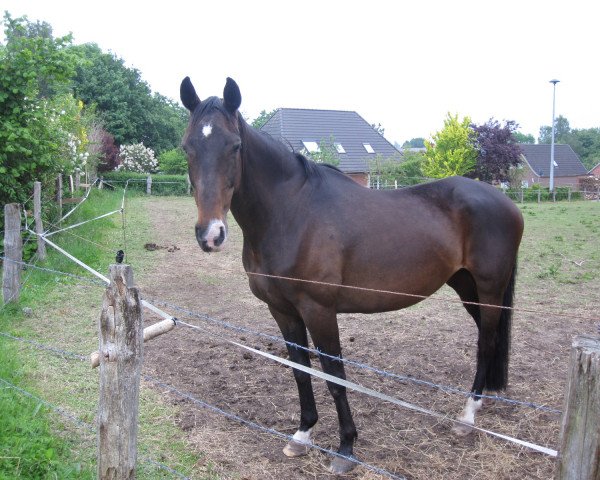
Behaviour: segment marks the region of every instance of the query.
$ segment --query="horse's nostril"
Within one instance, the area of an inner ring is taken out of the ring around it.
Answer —
[[[220,229],[220,233],[218,237],[215,237],[214,241],[214,245],[217,246],[219,246],[224,242],[225,238],[225,230],[223,226],[221,226]]]

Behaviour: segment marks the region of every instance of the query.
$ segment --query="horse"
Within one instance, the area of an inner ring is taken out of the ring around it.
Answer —
[[[517,254],[523,231],[523,217],[513,202],[492,185],[458,176],[393,191],[376,191],[363,187],[334,167],[312,162],[274,138],[249,126],[240,114],[241,92],[235,81],[227,77],[222,99],[213,96],[201,101],[188,76],[180,85],[180,98],[191,115],[183,139],[197,211],[195,236],[203,252],[221,251],[228,238],[227,216],[230,211],[243,232],[242,259],[252,293],[267,305],[287,343],[290,360],[309,367],[308,331],[316,349],[324,372],[345,379],[337,320],[337,313],[372,313],[397,310],[413,305],[446,284],[455,290],[478,328],[477,366],[473,385],[455,433],[467,434],[475,423],[475,414],[482,406],[482,392],[503,390],[507,384],[512,306],[516,272]],[[344,386],[326,382],[338,413],[340,444],[328,470],[335,474],[345,473],[355,466],[353,449],[357,434]],[[307,454],[311,444],[311,432],[318,419],[310,375],[293,368],[301,410],[299,427],[284,449],[284,454],[293,457]]]

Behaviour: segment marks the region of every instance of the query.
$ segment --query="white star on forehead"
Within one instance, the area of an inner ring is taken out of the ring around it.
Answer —
[[[204,137],[208,137],[212,132],[212,126],[211,124],[207,124],[203,126],[202,132],[204,136]]]

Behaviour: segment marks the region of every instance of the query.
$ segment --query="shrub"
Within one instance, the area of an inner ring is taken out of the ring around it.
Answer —
[[[185,154],[184,153],[181,148],[174,148],[160,154],[158,159],[160,171],[167,174],[172,174],[185,175],[188,171],[188,166]]]
[[[147,173],[157,172],[158,163],[154,155],[154,151],[152,149],[145,147],[141,142],[137,144],[127,145],[121,145],[119,152],[119,157],[121,161],[121,164],[116,169],[130,172]]]

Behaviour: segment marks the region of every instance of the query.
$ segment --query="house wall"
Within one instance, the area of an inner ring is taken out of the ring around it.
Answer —
[[[347,175],[353,180],[357,183],[363,186],[367,187],[368,185],[368,174],[366,173],[348,173]]]
[[[599,164],[593,168],[589,173],[592,175],[596,177],[600,177],[600,164]]]

